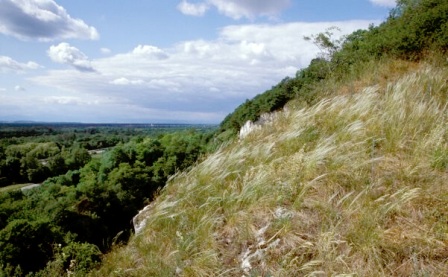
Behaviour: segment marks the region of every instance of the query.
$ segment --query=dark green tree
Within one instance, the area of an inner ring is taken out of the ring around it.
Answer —
[[[57,242],[52,231],[49,223],[44,221],[35,221],[31,222],[27,220],[23,219],[21,220],[15,220],[9,223],[5,228],[0,231],[0,264],[4,265],[9,264],[13,266],[20,266],[24,273],[36,271],[44,267],[46,263],[53,255],[53,244]]]

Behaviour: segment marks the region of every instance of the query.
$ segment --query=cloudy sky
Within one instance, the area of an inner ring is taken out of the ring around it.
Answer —
[[[301,68],[306,67],[319,50],[310,42],[304,41],[303,37],[321,32],[332,26],[341,28],[335,35],[340,36],[385,20],[395,1],[391,0],[146,0],[75,0],[0,0],[0,121],[31,120],[37,121],[117,123],[145,123],[168,122],[197,123],[218,123],[241,103],[270,88],[287,76],[293,76]]]

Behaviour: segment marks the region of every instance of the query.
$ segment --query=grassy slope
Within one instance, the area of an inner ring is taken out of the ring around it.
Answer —
[[[348,85],[332,86],[331,96],[308,108],[296,109],[292,103],[288,110],[278,114],[276,121],[253,133],[243,140],[222,148],[190,171],[174,177],[164,189],[147,212],[147,227],[142,234],[132,239],[128,246],[119,248],[107,255],[101,268],[90,274],[96,276],[329,276],[337,275],[344,276],[448,276],[448,128],[447,85],[448,69],[414,64],[401,76],[379,72],[382,81],[370,80],[368,73],[363,79]],[[395,61],[374,68],[394,68]],[[373,83],[377,85],[360,88]],[[357,93],[346,93],[355,89]]]

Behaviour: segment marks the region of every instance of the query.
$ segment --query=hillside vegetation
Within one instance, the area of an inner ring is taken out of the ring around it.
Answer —
[[[385,22],[334,40],[336,27],[307,38],[322,50],[320,55],[292,78],[286,78],[269,90],[245,102],[224,119],[216,133],[198,130],[150,135],[127,133],[123,136],[104,130],[105,134],[55,133],[53,129],[43,130],[45,134],[24,133],[24,137],[16,138],[14,133],[0,142],[0,186],[25,182],[44,182],[36,188],[22,191],[13,186],[0,193],[0,276],[315,276],[448,276],[448,0],[399,0]],[[248,120],[255,121],[266,112],[273,112],[263,125],[259,124],[243,138],[237,139],[236,134]],[[132,229],[132,219],[145,205],[149,205],[135,219],[147,225],[137,235]],[[87,150],[109,147],[105,153],[92,155]]]
[[[132,237],[128,245],[119,247],[104,256],[101,266],[90,272],[90,276],[448,276],[448,109],[448,2],[440,0],[399,0],[388,19],[379,26],[357,31],[340,41],[332,40],[332,29],[309,38],[324,51],[294,78],[286,78],[272,89],[245,102],[224,120],[215,139],[225,142],[220,148],[188,171],[174,175],[155,199],[138,217],[146,222],[146,228],[139,234]],[[254,130],[243,139],[235,140],[235,134],[247,120],[256,120],[262,113],[276,111],[273,120]],[[71,270],[76,276],[76,265]]]
[[[60,134],[26,136],[28,132],[24,132],[25,136],[0,139],[0,203],[0,277],[41,276],[66,276],[75,267],[77,276],[82,276],[101,261],[102,254],[108,252],[116,243],[126,243],[133,230],[132,219],[137,212],[152,200],[154,195],[176,171],[188,168],[205,153],[207,142],[212,136],[210,128],[159,130],[141,129],[136,133],[124,127],[106,128],[98,132],[89,128],[84,130],[91,134],[62,129]],[[1,183],[10,184],[22,180],[36,182],[45,181],[27,188],[23,184],[1,187]],[[97,145],[108,146],[108,149],[100,149],[103,153],[88,153],[88,145]],[[23,132],[13,127],[12,132]]]
[[[253,132],[243,140],[222,148],[190,171],[174,177],[146,212],[147,228],[127,245],[107,255],[102,267],[91,276],[334,276],[446,276],[448,269],[448,128],[447,86],[448,69],[420,63],[418,68],[387,84],[366,87],[354,94],[345,94],[326,98],[307,108],[289,110],[277,114],[276,120]]]

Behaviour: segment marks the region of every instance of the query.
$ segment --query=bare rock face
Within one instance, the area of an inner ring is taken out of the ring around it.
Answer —
[[[241,127],[239,134],[239,138],[240,140],[243,139],[249,134],[256,129],[260,127],[261,126],[258,126],[253,122],[249,120]]]
[[[141,210],[139,212],[136,216],[133,217],[133,225],[135,233],[135,235],[137,235],[142,232],[142,231],[146,226],[148,214],[147,212],[153,205],[149,204],[151,205],[146,206]]]
[[[240,140],[245,138],[249,134],[255,130],[259,129],[264,125],[273,121],[277,116],[278,112],[273,112],[275,113],[266,113],[262,114],[258,120],[254,122],[253,122],[249,120],[241,127],[239,134],[239,138]]]
[[[171,197],[167,197],[164,201],[159,202],[157,201],[153,201],[153,202],[146,206],[141,210],[139,212],[133,219],[133,225],[135,233],[135,235],[138,235],[143,232],[151,216],[151,215],[155,215],[160,212],[165,213],[165,209],[175,206],[178,201],[170,201]]]

